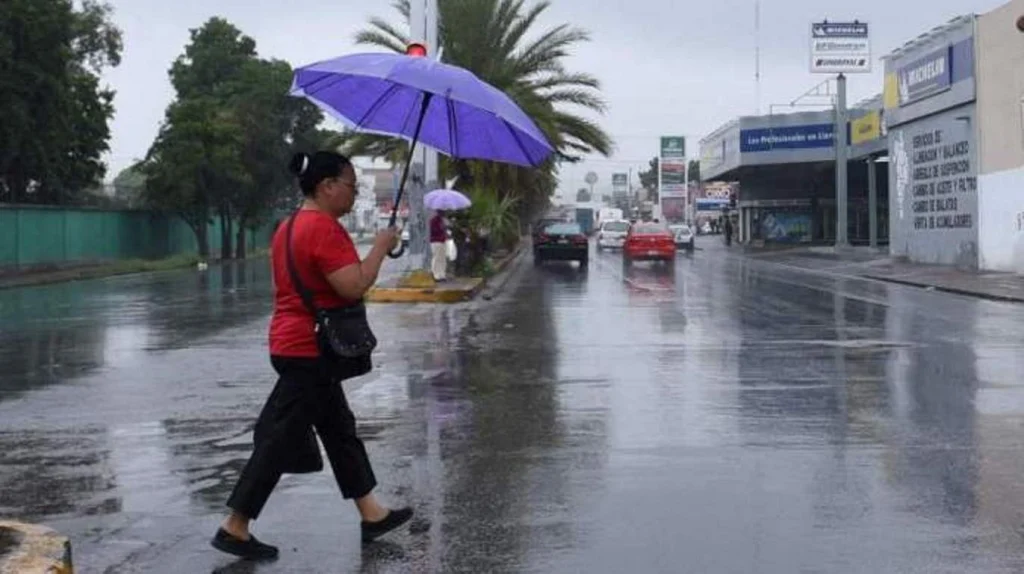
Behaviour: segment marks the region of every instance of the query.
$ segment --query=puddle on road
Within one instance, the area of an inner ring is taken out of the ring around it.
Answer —
[[[834,340],[826,339],[797,340],[770,340],[759,342],[744,342],[744,346],[748,347],[753,346],[763,347],[786,346],[830,347],[854,350],[877,351],[883,351],[908,349],[920,346],[914,343],[894,341],[865,339]]]

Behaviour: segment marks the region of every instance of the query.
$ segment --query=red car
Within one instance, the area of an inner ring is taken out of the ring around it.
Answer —
[[[642,222],[632,225],[629,230],[623,246],[623,264],[630,265],[633,261],[648,260],[654,260],[663,261],[669,264],[674,263],[676,255],[675,237],[666,225],[659,223]]]

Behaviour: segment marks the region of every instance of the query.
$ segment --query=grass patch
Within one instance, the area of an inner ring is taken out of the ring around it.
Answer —
[[[154,260],[132,259],[99,264],[83,265],[75,267],[44,270],[27,272],[23,274],[17,274],[4,278],[0,278],[0,288],[12,288],[90,279],[145,272],[166,271],[196,266],[200,259],[196,254],[182,254],[167,258]]]
[[[153,260],[133,259],[120,261],[105,265],[98,266],[94,271],[111,275],[125,274],[129,273],[163,271],[195,266],[200,260],[198,256],[193,254],[182,254],[163,259]]]

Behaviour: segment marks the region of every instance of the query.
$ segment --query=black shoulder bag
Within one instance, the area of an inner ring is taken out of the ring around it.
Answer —
[[[339,359],[343,369],[343,379],[361,375],[371,370],[370,355],[377,345],[377,340],[368,323],[365,304],[361,301],[353,305],[329,309],[320,309],[316,307],[312,294],[302,282],[296,269],[293,259],[291,242],[296,213],[290,218],[286,232],[286,259],[291,280],[307,309],[313,314],[318,345],[322,358]]]

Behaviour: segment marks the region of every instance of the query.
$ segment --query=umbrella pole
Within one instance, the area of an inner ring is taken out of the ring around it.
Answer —
[[[392,213],[389,222],[389,227],[395,227],[397,220],[397,215],[408,177],[413,157],[427,110],[433,94],[425,92],[420,112],[414,132],[398,189],[395,196]],[[395,250],[387,254],[392,258],[397,258],[401,257],[405,250],[406,245],[402,244]]]

